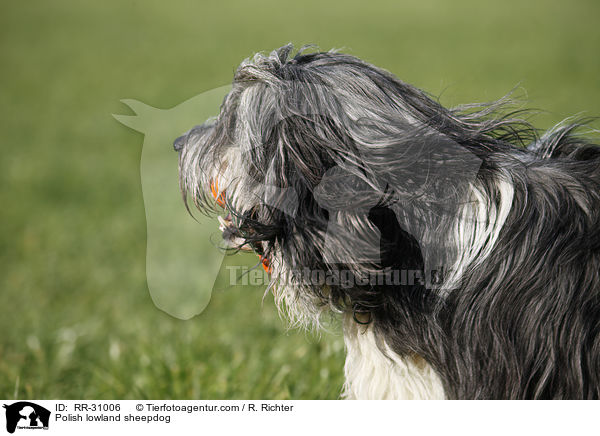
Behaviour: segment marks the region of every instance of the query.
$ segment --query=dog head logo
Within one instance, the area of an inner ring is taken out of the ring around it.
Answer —
[[[50,411],[43,407],[31,402],[22,401],[8,405],[2,405],[6,410],[6,428],[9,433],[14,433],[17,428],[22,429],[48,429],[50,416]]]
[[[224,254],[215,249],[217,225],[216,220],[197,214],[192,218],[181,200],[177,175],[178,161],[172,147],[173,139],[193,125],[216,114],[220,103],[229,90],[229,85],[203,93],[167,110],[158,109],[135,100],[122,100],[136,115],[113,115],[116,120],[128,127],[144,134],[140,171],[147,226],[146,278],[151,298],[158,308],[179,319],[188,319],[202,312],[209,303],[212,286],[222,268]]]

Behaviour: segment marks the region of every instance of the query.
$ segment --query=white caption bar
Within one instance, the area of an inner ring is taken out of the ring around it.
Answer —
[[[506,401],[468,402],[297,401],[174,401],[166,400],[90,401],[4,400],[0,434],[5,431],[21,436],[34,435],[110,435],[131,434],[156,435],[189,433],[198,434],[252,434],[286,436],[293,435],[341,434],[362,435],[392,434],[479,435],[506,435],[507,431],[518,434],[581,434],[592,429],[596,432],[597,402],[510,402]]]

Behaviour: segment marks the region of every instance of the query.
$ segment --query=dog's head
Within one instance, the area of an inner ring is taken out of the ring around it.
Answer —
[[[177,139],[174,146],[180,154],[180,182],[186,203],[189,198],[200,210],[210,213],[226,209],[225,217],[220,218],[222,234],[230,247],[255,251],[272,277],[275,288],[285,289],[278,295],[293,308],[293,316],[314,318],[324,307],[364,313],[381,304],[382,291],[363,275],[393,270],[427,270],[429,263],[434,269],[456,255],[440,232],[457,220],[460,204],[477,175],[485,153],[505,145],[486,134],[486,126],[474,116],[462,118],[390,74],[349,55],[332,52],[290,55],[292,48],[289,44],[265,56],[261,54],[243,62],[235,73],[232,89],[223,101],[219,115]]]

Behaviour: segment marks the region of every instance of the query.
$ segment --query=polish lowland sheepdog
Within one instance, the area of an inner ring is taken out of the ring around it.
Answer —
[[[224,99],[218,115],[174,141],[180,156],[180,182],[186,201],[190,200],[203,212],[227,211],[219,219],[227,246],[256,252],[270,276],[270,288],[280,309],[296,324],[319,328],[326,313],[341,318],[347,351],[343,397],[361,399],[522,399],[599,398],[600,388],[600,149],[575,131],[582,122],[566,122],[541,134],[523,119],[521,110],[506,114],[506,100],[447,109],[420,90],[355,57],[335,52],[293,52],[289,44],[267,55],[257,55],[243,62],[235,73],[232,89]]]

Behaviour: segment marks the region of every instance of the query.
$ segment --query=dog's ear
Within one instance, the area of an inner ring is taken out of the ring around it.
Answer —
[[[146,103],[131,99],[124,99],[120,101],[130,108],[136,115],[121,115],[113,114],[112,116],[118,121],[128,127],[139,132],[146,133],[148,129],[148,127],[155,123],[157,117],[161,111],[161,110],[145,104]]]

